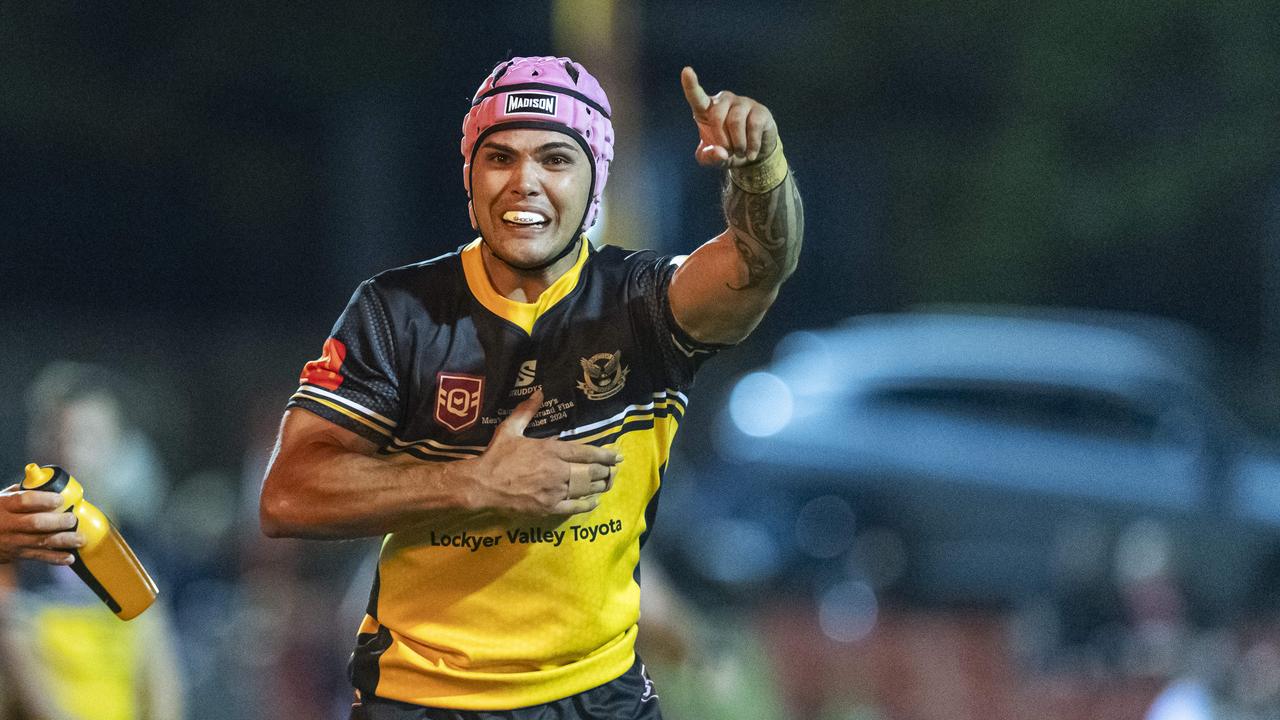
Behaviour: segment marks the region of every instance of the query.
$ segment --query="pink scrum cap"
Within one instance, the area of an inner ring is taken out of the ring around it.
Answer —
[[[592,172],[591,196],[581,230],[591,227],[598,217],[609,165],[613,157],[614,134],[610,118],[611,110],[607,97],[597,81],[582,65],[567,58],[545,57],[519,57],[499,63],[476,91],[471,108],[464,118],[461,151],[464,161],[463,169],[464,183],[469,200],[471,196],[471,171],[475,151],[484,136],[496,130],[519,128],[546,129],[565,133],[576,140],[591,160]],[[474,208],[469,201],[472,226],[477,228]]]

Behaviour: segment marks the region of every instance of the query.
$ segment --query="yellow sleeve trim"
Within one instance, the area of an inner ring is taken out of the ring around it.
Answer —
[[[373,430],[386,437],[391,437],[391,433],[378,425],[364,418],[352,411],[330,401],[307,394],[302,394],[298,393],[292,397],[296,399],[305,399],[320,404],[340,413]]]

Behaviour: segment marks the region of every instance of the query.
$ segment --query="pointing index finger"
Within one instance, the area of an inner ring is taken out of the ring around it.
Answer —
[[[696,117],[701,118],[711,104],[710,99],[700,84],[694,70],[686,65],[681,71],[681,81],[686,99]]]

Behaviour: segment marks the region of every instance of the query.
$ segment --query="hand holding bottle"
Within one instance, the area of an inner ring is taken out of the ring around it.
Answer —
[[[33,463],[26,466],[26,476],[20,488],[30,495],[50,495],[59,499],[54,512],[71,517],[77,535],[81,536],[82,544],[70,553],[73,558],[72,569],[122,620],[129,620],[138,615],[153,603],[158,592],[154,582],[118,531],[100,510],[84,499],[84,492],[79,482],[58,466],[40,467]],[[40,499],[47,505],[50,500]]]

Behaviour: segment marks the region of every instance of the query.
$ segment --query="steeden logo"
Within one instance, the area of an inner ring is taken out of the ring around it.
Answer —
[[[434,416],[437,422],[454,432],[458,432],[476,423],[480,416],[480,410],[483,393],[484,378],[479,376],[440,372],[438,376],[437,399]]]
[[[506,114],[521,113],[532,113],[548,115],[556,115],[557,96],[548,94],[512,93],[506,97]]]

